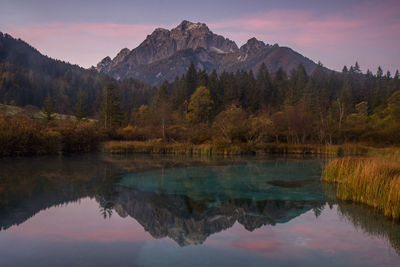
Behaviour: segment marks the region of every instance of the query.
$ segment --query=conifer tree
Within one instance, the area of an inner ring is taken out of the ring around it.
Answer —
[[[376,77],[378,78],[382,78],[383,74],[383,71],[381,67],[379,65],[377,70]]]
[[[116,127],[121,125],[123,117],[122,111],[120,107],[120,101],[116,90],[116,86],[114,82],[110,82],[106,84],[103,90],[102,106],[101,113],[102,120],[104,128],[109,129]]]
[[[54,110],[53,105],[53,101],[49,93],[47,97],[45,100],[44,105],[42,111],[44,113],[45,117],[45,121],[49,122],[49,121],[53,120],[53,116]]]
[[[360,74],[361,74],[361,70],[358,62],[356,62],[354,68],[354,72]]]
[[[195,68],[193,62],[192,62],[188,69],[188,70],[186,73],[184,81],[185,91],[185,99],[188,100],[189,100],[190,96],[193,94],[196,89],[197,85],[197,73]]]
[[[77,97],[75,109],[75,116],[76,116],[78,120],[80,120],[87,116],[87,114],[86,97],[82,90],[79,90]]]

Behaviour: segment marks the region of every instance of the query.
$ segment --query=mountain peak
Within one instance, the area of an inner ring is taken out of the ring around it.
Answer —
[[[167,35],[171,32],[167,29],[163,28],[156,28],[152,33],[150,36],[160,36]]]
[[[262,41],[259,40],[254,37],[253,37],[247,41],[240,49],[241,52],[248,53],[253,53],[258,51],[269,47],[269,45],[267,45]]]
[[[111,63],[112,61],[110,57],[108,56],[103,59],[97,64],[96,69],[100,72],[105,72],[107,68]]]
[[[201,29],[205,29],[203,30],[209,31],[209,29],[206,24],[202,23],[199,22],[195,23],[185,20],[183,20],[177,27],[172,30],[189,31],[191,31]]]

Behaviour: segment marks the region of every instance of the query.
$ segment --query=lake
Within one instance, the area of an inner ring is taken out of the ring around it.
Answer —
[[[344,202],[337,202],[334,198],[334,187],[320,182],[321,172],[326,160],[314,158],[243,157],[204,157],[139,155],[123,156],[91,155],[0,159],[0,266],[245,266],[400,266],[400,225],[382,216],[366,206]]]

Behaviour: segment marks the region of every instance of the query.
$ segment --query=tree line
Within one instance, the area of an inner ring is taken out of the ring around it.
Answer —
[[[393,76],[388,71],[385,75],[380,67],[374,75],[370,70],[362,74],[359,63],[349,68],[345,66],[341,72],[328,71],[320,64],[310,76],[301,64],[288,74],[281,68],[275,73],[270,73],[264,64],[257,73],[242,71],[231,73],[214,71],[209,74],[202,70],[196,70],[192,63],[185,75],[170,82],[163,82],[156,91],[149,104],[144,104],[132,109],[128,112],[118,104],[118,94],[115,83],[108,84],[103,94],[103,105],[101,118],[106,128],[119,128],[115,137],[130,140],[144,140],[158,138],[171,142],[212,143],[233,143],[237,142],[268,143],[275,142],[279,143],[302,144],[306,143],[335,144],[354,142],[393,144],[400,142],[400,83],[398,70]],[[114,106],[104,105],[108,90],[114,91]],[[110,114],[110,109],[114,115],[114,120]]]

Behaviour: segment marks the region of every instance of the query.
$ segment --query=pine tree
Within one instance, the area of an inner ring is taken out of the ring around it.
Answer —
[[[77,99],[75,107],[75,115],[78,120],[80,120],[87,116],[86,95],[85,97],[85,95],[81,89],[80,89],[77,96]]]
[[[275,107],[279,107],[283,104],[285,95],[285,92],[287,88],[287,75],[285,71],[281,68],[279,68],[275,74],[275,76],[273,82],[273,89],[271,97],[271,104]]]
[[[361,74],[361,70],[358,62],[356,62],[354,68],[354,72],[360,74]]]
[[[49,93],[46,99],[45,98],[44,105],[42,111],[44,113],[45,117],[45,121],[49,122],[49,121],[53,120],[53,115],[54,111],[52,98],[51,97]]]
[[[193,63],[192,62],[188,69],[185,76],[184,87],[185,85],[185,99],[188,100],[189,100],[190,96],[193,94],[196,89],[197,85],[197,73]]]
[[[383,74],[383,71],[381,67],[379,66],[377,70],[376,77],[378,78],[382,78]]]
[[[216,71],[217,70],[213,70],[209,76],[208,81],[207,88],[209,88],[210,92],[211,99],[213,100],[214,106],[213,104],[212,117],[213,117],[218,113],[221,111],[222,107],[223,94],[221,89],[220,87],[220,83],[218,75]]]
[[[397,69],[394,76],[395,81],[396,80],[399,80],[400,79],[399,75],[399,71]]]
[[[109,129],[116,127],[121,125],[123,119],[123,115],[120,106],[120,101],[116,90],[116,86],[114,82],[110,82],[106,84],[103,90],[102,108],[101,112],[104,128]]]

